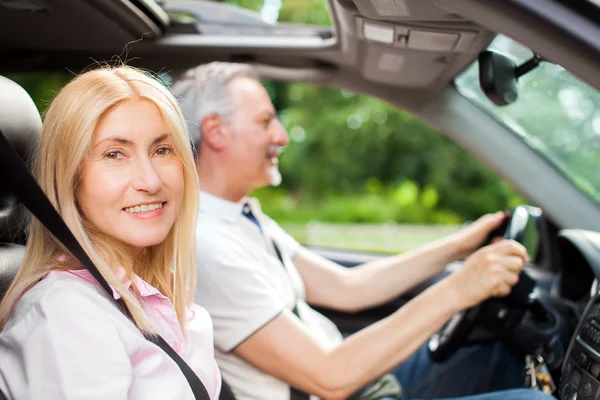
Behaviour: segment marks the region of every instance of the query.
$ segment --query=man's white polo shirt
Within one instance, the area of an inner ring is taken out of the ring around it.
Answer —
[[[290,391],[286,383],[260,371],[231,352],[237,346],[258,330],[268,324],[286,308],[292,310],[297,305],[300,317],[317,340],[331,349],[342,342],[342,336],[334,324],[306,304],[304,285],[292,261],[301,246],[275,222],[262,213],[256,199],[246,199],[261,228],[243,215],[243,204],[231,202],[201,191],[199,220],[197,228],[197,251],[198,281],[195,300],[208,311],[214,321],[215,355],[224,380],[231,386],[238,400],[288,400]],[[271,239],[275,242],[280,250],[285,266],[277,258]]]

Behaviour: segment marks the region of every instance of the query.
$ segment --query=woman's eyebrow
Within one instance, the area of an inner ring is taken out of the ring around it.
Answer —
[[[94,147],[96,147],[105,142],[109,141],[113,141],[123,145],[127,145],[132,146],[133,142],[130,140],[126,139],[116,136],[113,135],[106,138],[97,143]]]
[[[128,139],[127,139],[113,135],[104,139],[95,145],[94,147],[96,147],[103,143],[107,141],[113,141],[118,143],[122,145],[130,146],[134,146],[134,142]],[[154,138],[151,144],[152,145],[154,145],[163,141],[169,137],[171,133],[164,133]]]
[[[156,137],[152,142],[152,145],[155,145],[167,139],[170,135],[170,133],[165,133],[161,135]]]

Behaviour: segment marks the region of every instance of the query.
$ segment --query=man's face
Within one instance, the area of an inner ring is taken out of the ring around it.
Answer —
[[[235,101],[236,110],[229,123],[225,123],[224,129],[230,130],[231,137],[230,158],[235,165],[236,173],[242,185],[249,186],[251,190],[269,185],[278,186],[282,180],[278,168],[278,156],[282,147],[290,143],[287,133],[276,117],[275,109],[265,88],[256,80],[244,77],[235,79],[229,84]]]

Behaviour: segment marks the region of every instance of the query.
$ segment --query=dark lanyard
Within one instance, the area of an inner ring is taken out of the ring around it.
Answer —
[[[0,130],[0,179],[31,212],[71,253],[94,277],[109,295],[112,299],[113,293],[107,282],[80,245],[35,180],[21,161],[4,134]],[[169,355],[178,366],[187,380],[196,400],[209,400],[210,398],[206,389],[202,382],[186,363],[166,342],[160,335],[152,335],[144,334],[145,338],[159,347]],[[117,302],[124,313],[131,319],[131,316],[123,300]]]

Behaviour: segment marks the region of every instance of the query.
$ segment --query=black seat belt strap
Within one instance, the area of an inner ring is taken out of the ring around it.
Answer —
[[[107,282],[80,245],[28,170],[24,165],[2,132],[0,130],[0,179],[31,212],[95,278],[112,298],[113,292]],[[144,335],[147,339],[159,347],[168,354],[179,367],[184,375],[194,394],[196,400],[209,400],[210,398],[206,389],[202,382],[185,362],[166,342],[160,335]],[[127,316],[131,317],[124,303],[120,301],[123,311]]]
[[[289,271],[285,265],[283,258],[278,246],[277,245],[274,240],[271,240],[276,254],[283,267],[286,269],[286,273],[287,273],[289,277]],[[294,307],[292,311],[294,315],[295,315],[300,319],[299,311],[297,306],[297,302],[294,302]]]
[[[266,238],[270,237],[265,234],[257,218],[253,213],[248,203],[243,205],[242,214],[249,220],[256,225]],[[291,386],[290,387],[290,400],[309,400],[310,396],[306,393],[299,390]],[[277,257],[287,274],[290,279],[289,271],[284,262],[280,249],[272,238],[269,238],[271,242],[275,251]],[[295,300],[294,305],[292,310],[293,314],[301,321],[298,308]]]
[[[309,400],[310,396],[306,393],[299,390],[291,386],[290,387],[290,400]],[[289,272],[286,267],[280,250],[274,240],[272,240],[272,243],[277,256],[277,257],[288,274],[289,276]],[[292,311],[301,321],[298,308],[296,302]]]

